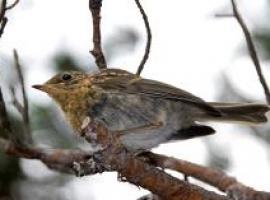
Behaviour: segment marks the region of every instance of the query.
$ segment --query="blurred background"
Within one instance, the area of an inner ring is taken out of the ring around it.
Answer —
[[[142,0],[152,28],[153,43],[149,59],[142,74],[143,77],[165,82],[189,91],[208,101],[265,102],[264,94],[256,74],[255,69],[247,53],[245,41],[241,29],[234,18],[216,18],[215,14],[231,14],[230,0],[194,0],[184,1],[172,0],[168,1]],[[0,83],[3,90],[10,117],[16,130],[21,130],[21,117],[13,106],[9,88],[18,89],[18,79],[15,71],[12,50],[16,48],[19,54],[26,83],[26,90],[29,98],[32,133],[36,145],[45,148],[85,148],[88,144],[73,135],[61,112],[48,96],[31,88],[31,85],[42,83],[59,71],[68,70],[81,70],[89,72],[96,70],[93,58],[88,52],[92,47],[92,24],[88,6],[88,0],[22,0],[16,8],[7,13],[9,20],[3,36],[0,41]],[[270,191],[270,128],[269,124],[254,127],[226,124],[210,123],[217,131],[216,135],[208,137],[162,145],[153,151],[209,166],[222,169],[242,182],[259,190]],[[148,192],[126,183],[118,183],[116,172],[79,178],[51,171],[38,161],[13,158],[0,153],[0,199],[32,200],[90,200],[119,199],[134,200]],[[102,27],[103,45],[108,65],[113,68],[119,68],[135,72],[144,52],[145,42],[145,29],[139,12],[133,0],[104,0],[102,12]],[[247,0],[238,0],[239,7],[256,43],[266,79],[270,80],[269,62],[270,56],[270,2],[266,0],[251,1]],[[20,99],[21,93],[16,93]],[[204,185],[193,180],[197,184]]]

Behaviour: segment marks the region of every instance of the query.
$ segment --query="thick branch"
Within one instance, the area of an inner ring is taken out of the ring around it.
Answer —
[[[71,174],[78,174],[74,168],[74,163],[84,163],[84,171],[88,174],[96,174],[92,171],[96,170],[90,167],[94,166],[87,161],[91,158],[91,154],[78,150],[54,149],[48,150],[44,149],[25,147],[20,146],[13,143],[5,139],[0,138],[0,151],[5,152],[6,154],[20,158],[32,159],[36,159],[41,161],[47,166],[51,169],[61,172]],[[87,162],[90,165],[86,166]]]
[[[262,86],[263,87],[267,102],[270,104],[270,93],[269,88],[264,77],[258,57],[255,46],[250,33],[241,15],[238,10],[235,0],[231,0],[231,3],[233,8],[233,12],[234,16],[240,25],[243,31],[246,40],[249,53],[254,64],[260,81]]]
[[[199,187],[177,179],[156,168],[145,163],[131,154],[126,152],[123,148],[119,148],[118,144],[110,146],[110,147],[93,155],[79,150],[65,150],[61,149],[47,150],[35,148],[22,147],[15,145],[7,140],[0,138],[0,149],[9,155],[30,159],[37,159],[41,161],[50,168],[61,172],[80,175],[94,174],[106,171],[116,170],[123,177],[129,182],[147,189],[159,195],[163,200],[207,200],[229,200],[225,197],[205,190]],[[74,167],[77,164],[80,170],[76,171]],[[99,131],[107,131],[104,129],[99,129]],[[104,132],[99,132],[104,136],[105,135]]]
[[[126,181],[142,187],[149,190],[164,200],[207,200],[229,200],[225,196],[219,195],[213,192],[208,191],[204,189],[186,182],[177,179],[169,175],[163,171],[152,166],[144,162],[133,154],[126,151],[122,145],[117,137],[115,137],[116,133],[111,133],[101,125],[97,125],[90,121],[90,124],[84,129],[83,134],[87,141],[93,144],[98,144],[102,149],[96,157],[98,160],[97,162],[102,165],[105,169],[110,170],[117,171],[121,177],[124,177]]]
[[[101,16],[100,16],[102,4],[102,0],[89,0],[89,8],[91,12],[92,16],[93,28],[93,42],[94,46],[93,50],[90,51],[91,53],[95,58],[96,65],[97,65],[99,69],[103,69],[107,68],[107,66],[106,61],[102,50],[101,37],[101,32],[100,28]]]
[[[138,7],[141,14],[143,18],[145,27],[146,29],[147,37],[147,41],[145,49],[144,55],[137,70],[137,75],[140,75],[144,68],[145,64],[148,59],[150,51],[151,46],[152,36],[150,25],[146,13],[141,5],[139,0],[135,0],[137,7]]]
[[[183,160],[165,156],[164,155],[156,154],[149,152],[144,154],[149,160],[151,164],[165,169],[169,169],[183,173],[184,175],[193,177],[201,181],[219,189],[220,191],[225,192],[234,199],[243,200],[265,200],[270,199],[270,193],[265,192],[257,191],[240,183],[234,178],[227,175],[224,172],[217,170],[205,167],[189,162]]]

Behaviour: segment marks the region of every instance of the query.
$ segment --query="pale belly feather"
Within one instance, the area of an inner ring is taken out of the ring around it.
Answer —
[[[180,130],[191,126],[194,122],[192,115],[190,111],[191,107],[190,106],[180,102],[176,102],[165,100],[136,95],[129,95],[109,94],[103,96],[102,101],[91,108],[88,113],[92,119],[102,122],[109,130],[116,131],[136,129],[137,128],[146,126],[150,124],[155,124],[159,123],[163,125],[155,128],[146,128],[145,130],[129,131],[121,136],[122,142],[126,148],[132,151],[145,150],[155,147],[162,143],[170,141],[170,138]]]

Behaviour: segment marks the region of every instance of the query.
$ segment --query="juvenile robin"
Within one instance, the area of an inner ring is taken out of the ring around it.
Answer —
[[[224,121],[254,124],[262,123],[267,121],[265,114],[269,110],[269,106],[262,104],[236,103],[209,103],[185,91],[167,84],[152,80],[146,79],[123,70],[117,69],[106,69],[92,74],[88,74],[81,72],[74,71],[57,74],[45,83],[41,85],[34,85],[33,87],[45,92],[56,101],[64,112],[66,117],[75,131],[80,133],[82,124],[85,118],[88,117],[92,120],[103,123],[110,131],[116,131],[121,133],[120,140],[127,149],[134,152],[150,149],[164,143],[174,140],[180,140],[209,135],[215,133],[214,129],[209,126],[197,124],[201,121]]]

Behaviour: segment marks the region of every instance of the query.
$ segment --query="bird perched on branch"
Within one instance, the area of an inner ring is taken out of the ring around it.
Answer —
[[[74,71],[61,73],[53,77],[42,85],[34,85],[33,87],[49,94],[60,106],[64,112],[69,122],[76,132],[80,133],[82,124],[85,118],[90,117],[90,119],[98,122],[102,122],[109,130],[121,133],[120,140],[127,149],[131,151],[138,151],[150,149],[159,145],[174,140],[178,140],[187,139],[195,137],[209,135],[215,133],[214,129],[209,126],[197,124],[201,121],[217,121],[246,122],[252,124],[262,123],[267,121],[265,114],[269,110],[269,106],[261,104],[235,103],[208,103],[190,93],[172,86],[156,81],[142,78],[136,75],[123,70],[115,69],[106,69],[93,74],[88,74]]]

